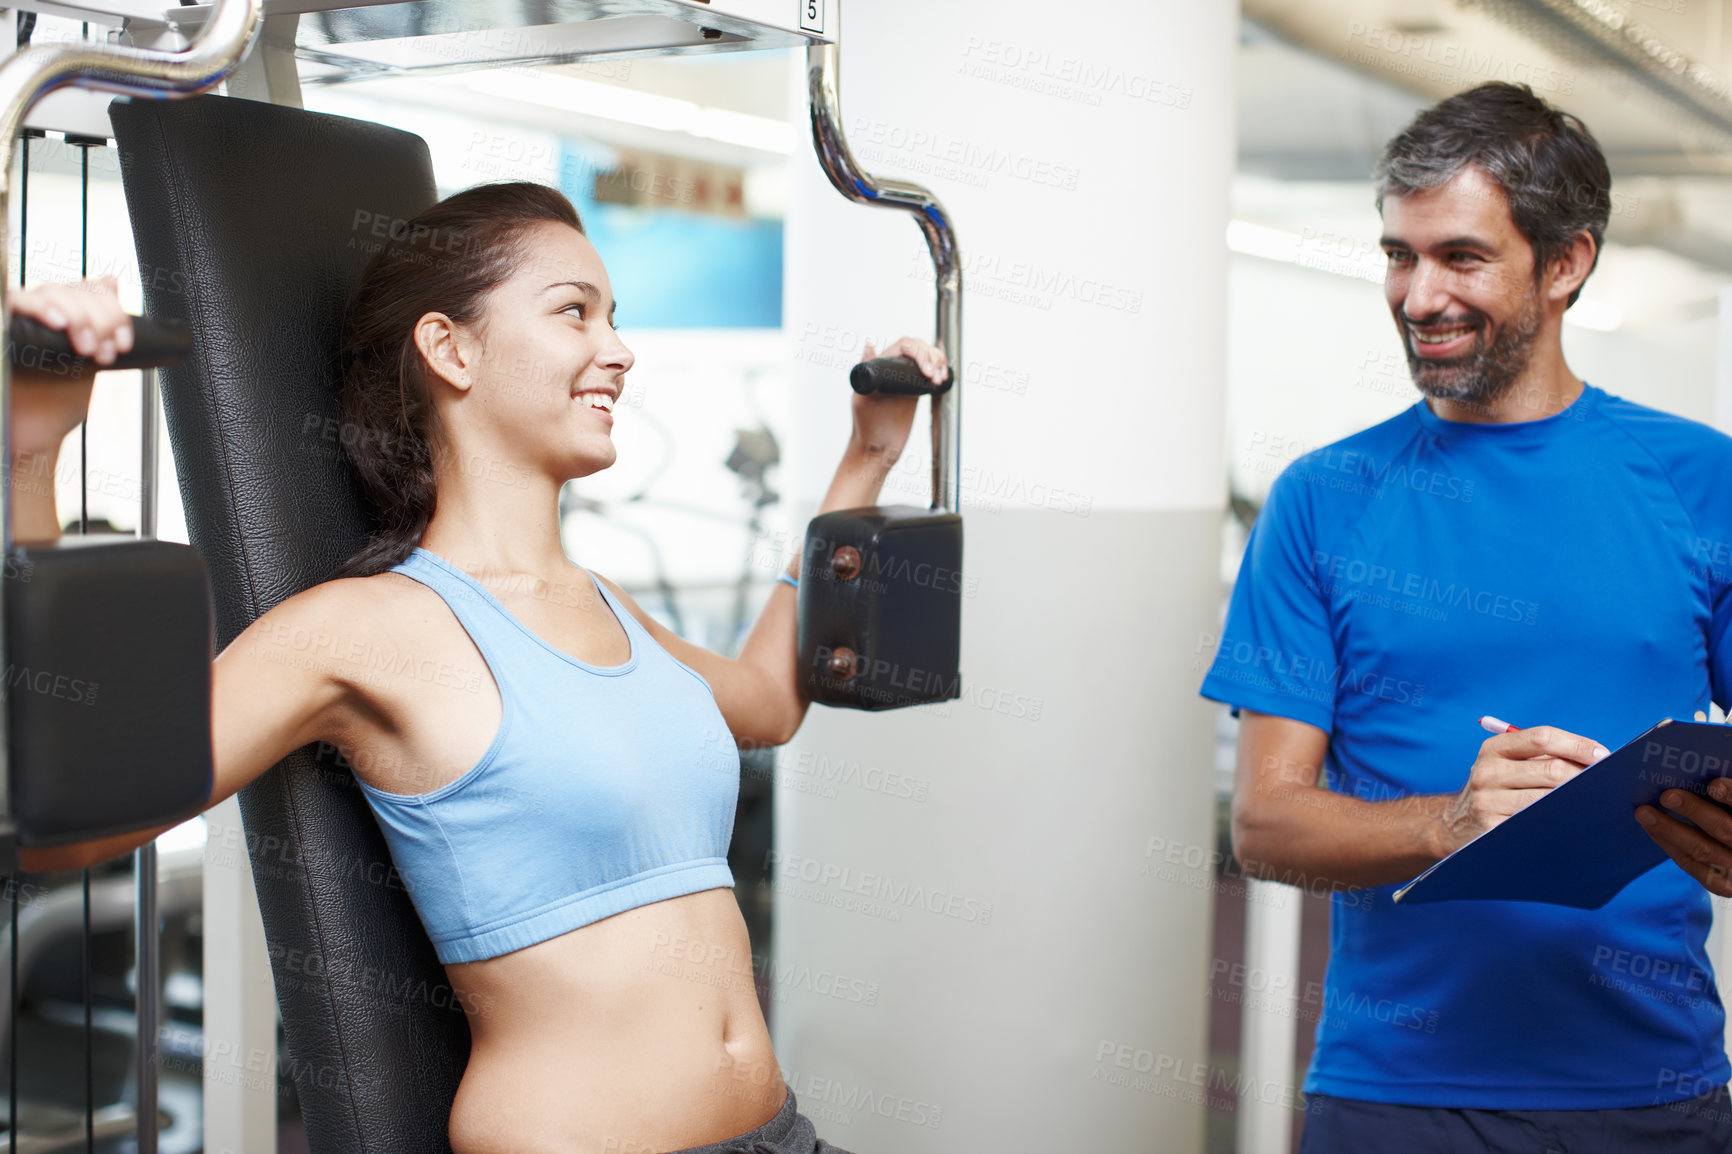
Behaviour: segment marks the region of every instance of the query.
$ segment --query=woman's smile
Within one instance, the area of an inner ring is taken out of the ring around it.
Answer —
[[[613,423],[612,411],[617,399],[617,393],[603,390],[591,390],[577,394],[574,399],[578,403],[596,413],[610,428]]]

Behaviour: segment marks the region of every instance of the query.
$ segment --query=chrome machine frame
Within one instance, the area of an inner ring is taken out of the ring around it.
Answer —
[[[195,40],[180,52],[84,42],[52,46],[27,46],[0,62],[0,221],[9,218],[11,164],[18,135],[31,108],[49,92],[70,86],[155,99],[185,97],[213,90],[239,65],[257,36],[262,17],[262,0],[222,0]],[[137,1137],[139,1154],[154,1154],[157,1147],[158,942],[155,845],[146,844],[136,854],[138,1089]],[[19,848],[9,808],[9,737],[6,713],[0,709],[0,871],[15,873]],[[0,448],[10,462],[10,359],[4,326],[0,324]],[[154,473],[154,374],[147,374],[144,408],[152,420],[144,429],[144,467]],[[9,474],[0,504],[0,547],[10,553],[13,539]],[[0,234],[0,319],[7,315],[10,256],[7,235]],[[5,652],[4,589],[0,584],[0,653]],[[154,534],[154,509],[141,523],[141,532]],[[19,1149],[19,1134],[7,1134],[7,1150]]]
[[[932,397],[932,487],[931,508],[960,513],[960,389],[963,373],[961,354],[961,268],[954,227],[946,210],[931,192],[919,184],[873,177],[862,170],[852,155],[841,126],[839,48],[835,42],[810,46],[806,53],[813,142],[821,168],[833,186],[848,200],[912,212],[926,239],[935,271],[936,303],[936,344],[943,349],[953,372],[953,385]]]
[[[26,47],[0,62],[0,220],[10,212],[10,171],[18,134],[31,107],[52,90],[72,86],[133,96],[161,99],[190,96],[213,90],[241,62],[256,36],[262,16],[262,0],[223,0],[194,42],[183,51],[171,52],[88,42]],[[0,867],[14,868],[16,850],[9,810],[9,750],[5,712],[0,710],[0,833],[7,845]],[[0,330],[0,445],[11,448],[10,371],[4,332]],[[4,314],[9,299],[10,238],[0,234],[0,314]],[[0,501],[0,545],[10,551],[13,537],[10,501]],[[0,652],[4,652],[4,588],[0,585]]]
[[[180,26],[202,25],[184,51],[167,51],[92,42],[27,47],[0,62],[0,220],[5,220],[10,198],[10,168],[18,134],[32,108],[48,93],[67,86],[161,100],[210,92],[239,67],[259,40],[266,0],[215,0],[215,5],[160,9],[149,0],[35,0],[24,7],[103,15],[168,33],[159,42],[174,43]],[[824,13],[837,17],[841,0],[800,0],[797,26],[805,37],[812,140],[819,164],[831,184],[848,200],[911,212],[926,239],[934,267],[936,294],[935,343],[944,350],[954,374],[952,387],[932,396],[932,509],[960,512],[961,270],[954,228],[948,213],[932,192],[915,183],[874,177],[858,167],[841,124],[838,32],[822,35]],[[155,846],[147,845],[137,853],[139,1103],[155,1103],[159,1016]],[[155,374],[145,373],[142,468],[145,478],[140,536],[155,534],[156,415]],[[0,874],[15,871],[17,840],[9,812],[9,769],[5,710],[0,709]],[[725,40],[712,46],[720,51],[745,48],[750,19],[709,8],[703,38]],[[570,0],[571,8],[603,15],[654,8],[659,0]],[[10,449],[10,376],[5,346],[0,342],[0,446]],[[328,10],[343,6],[340,0],[273,0],[273,14]],[[156,1110],[141,1107],[138,1119],[139,1154],[155,1154]],[[623,51],[617,47],[595,55],[655,55],[701,50],[698,45],[658,45]],[[7,237],[0,234],[0,317],[7,303],[9,255]],[[696,23],[700,12],[685,0],[662,0],[667,14]],[[12,524],[9,500],[0,500],[0,547],[12,548]],[[298,54],[315,62],[330,54],[328,46],[300,44]],[[358,7],[409,8],[387,0],[358,0]],[[4,602],[0,599],[0,654],[5,651]],[[490,67],[518,61],[494,58],[471,66]]]

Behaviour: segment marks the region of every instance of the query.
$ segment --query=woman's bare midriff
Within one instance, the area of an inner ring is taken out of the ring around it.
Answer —
[[[764,1124],[781,1108],[785,1091],[756,995],[750,943],[732,890],[714,889],[643,906],[496,959],[446,966],[453,988],[467,1012],[473,1040],[469,1062],[453,1108],[449,1133],[455,1154],[649,1154],[718,1142]]]
[[[721,1141],[760,1126],[778,1112],[786,1094],[757,997],[749,935],[731,889],[711,889],[631,909],[512,953],[445,968],[468,1018],[473,1045],[448,1126],[454,1154],[658,1154]],[[503,707],[482,655],[436,594],[398,574],[361,579],[388,598],[357,597],[352,629],[392,652],[413,656],[415,668],[441,670],[439,678],[372,674],[354,681],[357,703],[332,739],[367,784],[396,793],[424,793],[456,778],[477,762],[497,731]],[[561,606],[501,599],[548,642],[598,664],[616,664],[628,653],[624,631],[604,604]]]

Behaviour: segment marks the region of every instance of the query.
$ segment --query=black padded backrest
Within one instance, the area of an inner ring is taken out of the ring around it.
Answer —
[[[209,563],[220,647],[285,598],[324,580],[367,539],[369,512],[342,452],[336,404],[336,362],[343,310],[364,264],[389,222],[414,217],[437,198],[428,150],[421,138],[380,125],[232,98],[205,96],[178,102],[116,101],[111,110],[149,315],[187,321],[194,347],[183,367],[162,372],[163,401],[191,540]],[[263,915],[294,1077],[313,1152],[446,1152],[449,1110],[468,1055],[469,1031],[364,799],[333,752],[309,747],[289,757],[241,793],[247,849]]]

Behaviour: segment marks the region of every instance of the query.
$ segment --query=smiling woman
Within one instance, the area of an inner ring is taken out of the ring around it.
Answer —
[[[378,533],[337,575],[264,613],[217,657],[213,674],[214,806],[307,743],[328,742],[353,768],[470,1028],[471,1050],[448,1124],[456,1154],[762,1149],[784,1154],[829,1152],[784,1085],[750,974],[752,950],[726,861],[739,785],[738,743],[786,743],[809,707],[794,657],[794,595],[779,582],[735,660],[721,657],[666,630],[611,581],[572,565],[562,549],[557,502],[562,484],[613,465],[612,410],[635,359],[615,329],[612,281],[573,208],[557,191],[527,183],[468,189],[397,228],[364,271],[346,323],[341,391],[343,444],[377,513]],[[872,505],[907,439],[917,398],[854,395],[852,435],[820,511]],[[76,866],[130,849],[156,832],[25,855],[31,870]],[[124,343],[124,316],[105,296],[88,313],[97,332],[78,341]],[[911,357],[935,383],[949,373],[942,351],[907,337],[884,351]],[[284,660],[285,638],[325,638],[317,659]],[[64,293],[17,298],[52,324]],[[46,393],[20,381],[21,430]],[[426,678],[422,669],[474,670],[473,676]],[[412,663],[364,660],[378,653],[413,653]]]
[[[436,446],[462,462],[465,447],[450,443],[429,389],[428,373],[436,372],[464,397],[481,396],[489,407],[544,404],[573,380],[573,366],[558,364],[540,343],[518,344],[503,332],[491,335],[512,354],[489,363],[496,382],[516,387],[473,391],[471,377],[479,368],[477,343],[490,328],[482,323],[489,297],[509,282],[512,295],[537,297],[497,310],[498,324],[523,321],[518,304],[534,303],[540,320],[559,326],[564,315],[582,324],[600,302],[601,290],[587,280],[558,280],[556,252],[576,248],[579,262],[601,266],[569,201],[555,190],[529,182],[480,186],[444,200],[398,234],[367,266],[347,323],[341,399],[348,453],[380,517],[381,531],[371,544],[345,564],[336,576],[369,576],[403,560],[425,531],[434,511],[437,474]],[[615,355],[617,376],[631,367],[631,354],[620,344]],[[612,464],[610,438],[608,456],[584,472]],[[613,306],[610,298],[605,315],[612,335]],[[618,395],[617,381],[602,390]],[[537,272],[546,283],[534,289]]]

